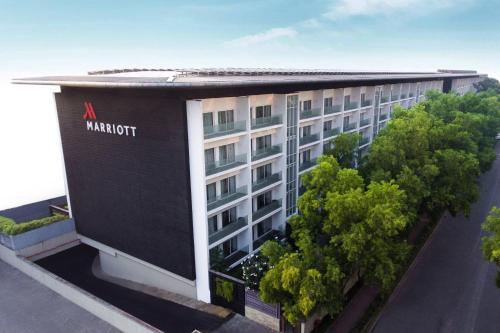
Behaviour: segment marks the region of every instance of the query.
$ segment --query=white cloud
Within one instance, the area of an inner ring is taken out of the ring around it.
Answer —
[[[273,40],[280,38],[286,37],[290,38],[297,35],[297,31],[289,26],[285,28],[273,28],[264,32],[252,35],[245,36],[225,42],[228,46],[246,46],[256,44]]]
[[[336,20],[353,16],[368,16],[382,14],[390,14],[408,9],[411,13],[435,10],[461,5],[471,0],[340,0],[331,4],[324,16],[330,19]]]

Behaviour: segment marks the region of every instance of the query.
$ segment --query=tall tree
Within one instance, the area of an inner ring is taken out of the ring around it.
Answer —
[[[282,303],[286,319],[293,323],[300,319],[306,318],[316,310],[326,311],[331,314],[339,313],[343,304],[343,296],[347,283],[352,276],[362,272],[364,279],[387,289],[393,283],[398,269],[407,252],[408,247],[400,235],[409,222],[404,212],[405,194],[395,183],[381,182],[374,182],[366,188],[357,170],[341,168],[338,162],[331,156],[324,156],[319,159],[319,165],[303,177],[303,181],[307,191],[298,199],[299,214],[291,218],[292,234],[296,247],[295,251],[287,251],[276,244],[267,243],[262,252],[268,257],[271,268],[264,276],[260,284],[260,294],[264,301]]]
[[[329,150],[326,154],[335,157],[341,167],[346,168],[350,168],[354,167],[356,162],[357,156],[357,152],[359,145],[360,135],[357,133],[350,133],[348,134],[342,133],[337,136],[331,141],[333,148]]]
[[[497,287],[500,288],[500,208],[493,207],[485,221],[482,225],[483,230],[489,233],[489,235],[482,237],[482,249],[483,255],[485,259],[494,263],[498,266],[499,270],[497,273],[496,282]]]

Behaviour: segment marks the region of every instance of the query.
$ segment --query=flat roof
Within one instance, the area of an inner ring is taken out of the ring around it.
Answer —
[[[228,68],[224,69],[214,68],[206,69],[122,69],[95,71],[79,76],[51,76],[13,79],[12,83],[21,84],[54,85],[74,87],[113,88],[206,88],[260,86],[297,84],[320,83],[364,82],[369,83],[375,81],[379,82],[385,80],[392,82],[396,80],[438,80],[446,78],[461,78],[486,76],[475,71],[453,70],[441,70],[434,72],[409,72],[353,71],[310,69],[280,69]]]

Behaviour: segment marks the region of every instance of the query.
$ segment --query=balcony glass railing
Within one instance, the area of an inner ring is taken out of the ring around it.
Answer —
[[[276,200],[272,200],[268,205],[264,206],[253,212],[252,217],[253,215],[252,220],[255,221],[274,211],[278,209],[282,206],[282,201],[283,200],[280,199]]]
[[[241,260],[246,256],[249,254],[249,247],[248,245],[244,247],[239,249],[224,259],[223,266],[228,268],[235,264]]]
[[[218,241],[235,232],[247,226],[247,217],[239,217],[234,221],[228,224],[224,227],[220,229],[209,235],[209,244],[211,244]]]
[[[370,139],[367,137],[362,137],[359,141],[359,146],[362,146],[368,143],[369,143]]]
[[[371,123],[371,119],[369,118],[363,118],[365,119],[361,119],[359,123],[360,128],[361,127],[369,125]]]
[[[414,93],[409,93],[409,98],[413,98],[414,97]]]
[[[351,131],[352,130],[357,128],[356,123],[352,123],[348,124],[344,124],[343,128],[343,132]]]
[[[281,233],[277,230],[273,230],[275,229],[271,230],[266,233],[259,238],[253,241],[253,249],[255,250],[261,247],[265,242],[269,240],[273,240],[277,238],[282,238]]]
[[[389,100],[390,99],[386,96],[382,96],[380,99],[380,103],[387,103]]]
[[[280,143],[279,145],[275,145],[268,147],[260,149],[258,149],[252,152],[252,161],[254,161],[262,159],[282,152],[282,146]]]
[[[265,178],[257,180],[252,183],[252,191],[254,192],[264,188],[278,182],[282,179],[282,174],[283,173],[280,172],[273,174]]]
[[[246,131],[246,121],[242,120],[244,121],[240,121],[222,124],[206,126],[204,128],[204,138],[207,139],[233,134]]]
[[[401,94],[400,98],[401,96],[401,99],[406,99],[407,97],[407,95],[405,94]]]
[[[330,129],[327,130],[324,130],[323,135],[324,139],[332,137],[339,134],[340,132],[340,128],[338,127]]]
[[[380,114],[379,119],[379,121],[383,121],[387,119],[388,117],[388,115],[386,114]]]
[[[344,106],[344,110],[352,110],[358,108],[358,102],[351,102],[349,103],[345,103]]]
[[[222,194],[212,198],[207,199],[207,210],[210,211],[217,208],[234,201],[243,197],[247,194],[247,186],[244,186],[237,188],[234,192]]]
[[[306,119],[316,117],[321,115],[321,109],[319,108],[314,108],[316,109],[302,110],[300,113],[300,119]]]
[[[372,105],[372,100],[365,100],[361,101],[361,107],[367,107]]]
[[[299,172],[306,170],[316,165],[317,163],[317,159],[315,158],[308,161],[303,161],[299,166]]]
[[[395,101],[399,99],[399,95],[397,94],[391,94],[391,101]]]
[[[324,108],[324,114],[327,115],[332,114],[339,113],[343,110],[342,109],[341,105],[333,105]]]
[[[266,127],[276,125],[282,124],[282,117],[280,116],[272,116],[270,117],[264,117],[252,119],[251,128],[252,129],[257,129]]]
[[[300,146],[314,142],[319,140],[319,134],[317,133],[318,134],[313,134],[301,137],[299,141],[299,144]]]
[[[242,165],[246,164],[247,160],[247,155],[245,154],[240,154],[242,155],[237,155],[233,157],[209,163],[206,166],[206,176],[211,175],[231,169],[236,167]]]

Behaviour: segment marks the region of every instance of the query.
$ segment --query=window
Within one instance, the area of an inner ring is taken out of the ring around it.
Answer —
[[[366,97],[365,93],[361,93],[361,102],[364,103],[366,99]]]
[[[221,191],[221,195],[235,193],[236,189],[236,177],[234,176],[223,179],[220,182]]]
[[[304,150],[301,154],[301,158],[303,163],[305,162],[309,162],[311,159],[311,151],[309,148],[308,150]]]
[[[306,126],[305,126],[301,128],[302,132],[302,137],[306,137],[311,135],[311,132],[312,126],[310,125]]]
[[[213,126],[213,113],[209,112],[210,113],[204,113],[203,116],[203,124],[204,128],[211,127]]]
[[[267,135],[265,136],[257,137],[256,140],[256,150],[262,150],[270,147],[271,145],[271,135]]]
[[[306,100],[304,101],[303,102],[303,111],[307,111],[312,109],[312,101],[310,100]]]
[[[323,125],[323,130],[326,131],[331,130],[333,125],[333,121],[331,120],[329,121],[325,121]]]
[[[206,166],[213,164],[215,161],[215,152],[214,148],[210,148],[205,150],[205,165],[208,165]]]
[[[258,196],[256,201],[257,209],[258,210],[270,204],[272,200],[272,193],[273,192],[269,191]]]
[[[345,116],[343,120],[344,124],[345,127],[349,126],[350,122],[349,121],[349,116]]]
[[[224,227],[230,224],[231,223],[235,222],[236,218],[236,207],[234,207],[230,209],[223,212],[222,212],[221,216],[222,220],[222,227]]]
[[[263,105],[265,106],[260,106],[256,107],[256,111],[255,118],[264,118],[271,117],[271,105]]]
[[[219,111],[218,114],[218,123],[220,124],[224,124],[233,123],[234,121],[234,111],[232,110],[229,110],[225,111]]]
[[[253,239],[255,240],[261,237],[267,233],[272,230],[272,218],[267,218],[267,219],[259,223],[253,227]]]
[[[331,97],[327,98],[325,98],[324,101],[324,108],[331,108],[333,105],[333,98]]]
[[[256,181],[265,179],[270,176],[271,176],[272,172],[272,165],[270,164],[266,164],[255,169],[255,177]]]
[[[238,247],[237,242],[237,236],[234,237],[228,240],[222,244],[222,250],[225,257],[226,257],[237,251]]]
[[[346,95],[345,97],[344,95],[344,105],[349,105],[350,103],[350,97],[351,97],[350,95]]]
[[[217,216],[213,216],[208,218],[208,228],[210,236],[212,234],[218,230],[218,227]]]
[[[234,144],[227,144],[229,145],[220,146],[219,149],[219,160],[229,162],[234,161],[235,157]]]
[[[211,202],[215,200],[216,196],[216,183],[213,183],[206,185],[207,197],[207,202]]]

